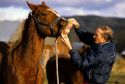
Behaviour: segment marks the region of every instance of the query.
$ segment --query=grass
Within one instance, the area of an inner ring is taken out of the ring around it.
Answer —
[[[125,69],[124,64],[125,66],[125,61],[122,57],[118,56],[117,57],[115,61],[115,63],[113,67],[112,72],[108,81],[108,84],[125,84]]]
[[[111,73],[111,75],[108,81],[108,84],[125,84],[125,73]]]

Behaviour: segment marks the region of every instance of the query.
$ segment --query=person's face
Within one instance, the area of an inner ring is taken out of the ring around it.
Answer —
[[[101,29],[97,28],[95,32],[94,39],[96,44],[97,43],[98,44],[106,42],[103,36],[102,37],[103,31]]]

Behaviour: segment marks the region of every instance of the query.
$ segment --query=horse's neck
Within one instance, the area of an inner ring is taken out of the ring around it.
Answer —
[[[33,20],[33,19],[29,22],[26,21],[24,30],[23,31],[22,38],[20,43],[16,49],[15,48],[16,52],[17,53],[21,53],[17,55],[20,55],[21,58],[24,58],[28,60],[29,59],[35,62],[36,61],[37,63],[38,59],[39,61],[42,54],[42,51],[43,47],[44,39],[41,38],[38,34],[36,29],[35,24]]]

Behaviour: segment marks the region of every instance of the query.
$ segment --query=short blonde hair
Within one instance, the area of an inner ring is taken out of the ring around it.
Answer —
[[[113,30],[108,26],[99,26],[98,29],[100,29],[104,32],[103,33],[102,35],[106,41],[112,41],[113,37]]]

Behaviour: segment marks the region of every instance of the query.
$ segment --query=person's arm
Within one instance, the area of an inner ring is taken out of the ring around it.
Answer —
[[[96,62],[95,57],[95,56],[91,54],[89,55],[87,55],[83,57],[80,56],[77,50],[71,49],[69,53],[70,53],[71,57],[70,58],[74,65],[80,69],[82,70],[87,68],[95,64],[94,62]]]
[[[94,34],[87,31],[85,27],[82,28],[78,27],[80,28],[75,28],[76,33],[81,41],[86,44],[92,46],[90,45],[94,44],[94,40],[93,36]]]
[[[74,25],[76,33],[81,41],[86,44],[92,46],[90,45],[94,44],[94,40],[93,35],[95,35],[87,31],[87,27],[86,29],[84,25],[81,29],[79,23],[73,18],[70,19],[67,20]]]
[[[97,52],[93,50],[90,50],[89,53],[88,53],[85,55],[81,57],[78,52],[77,50],[71,49],[69,53],[70,53],[71,57],[70,58],[74,65],[80,69],[83,70],[89,67],[99,66],[97,65],[104,61],[104,58],[102,57],[104,57],[103,54],[104,53]]]

